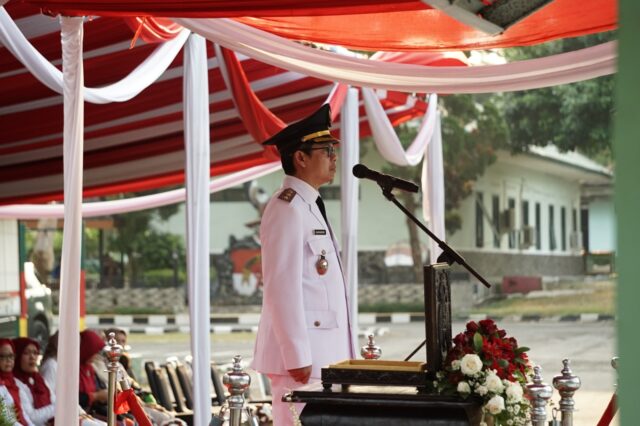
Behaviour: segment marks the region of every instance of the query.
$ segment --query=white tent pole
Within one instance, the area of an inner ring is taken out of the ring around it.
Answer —
[[[64,224],[61,263],[61,272],[59,314],[59,336],[57,360],[56,385],[55,423],[61,425],[73,425],[78,423],[79,355],[80,275],[82,220],[83,155],[84,135],[83,74],[82,52],[83,34],[83,17],[61,17],[61,41],[62,45],[64,112],[63,145],[64,191]]]
[[[207,57],[205,39],[192,33],[185,47],[183,92],[184,96],[184,127],[186,162],[187,261],[191,338],[191,348],[193,359],[193,408],[195,425],[207,425],[211,422],[210,377],[210,303],[209,272],[209,214],[210,206],[208,189],[210,170],[210,136]]]
[[[352,173],[352,168],[359,160],[359,127],[358,104],[358,90],[351,87],[348,90],[341,114],[341,201],[341,221],[342,261],[344,268],[345,280],[348,286],[350,308],[352,335],[357,337],[358,327],[358,255],[357,251],[358,233],[358,191],[359,185],[357,180]]]

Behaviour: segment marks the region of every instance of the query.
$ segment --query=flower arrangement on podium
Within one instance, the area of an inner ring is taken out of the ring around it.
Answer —
[[[513,426],[527,424],[529,418],[530,402],[524,397],[525,385],[532,372],[526,353],[530,348],[519,347],[515,338],[507,336],[505,331],[498,328],[493,320],[487,319],[477,322],[472,321],[467,323],[465,331],[457,335],[453,340],[454,345],[449,351],[445,360],[444,369],[436,373],[435,390],[440,394],[467,398],[472,397],[482,401],[482,426],[488,424]]]

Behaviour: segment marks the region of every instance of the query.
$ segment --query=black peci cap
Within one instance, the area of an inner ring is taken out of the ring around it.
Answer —
[[[275,145],[281,155],[290,154],[301,149],[306,145],[318,143],[340,143],[338,139],[331,135],[330,131],[331,123],[331,112],[329,104],[324,104],[315,112],[309,116],[303,119],[291,124],[264,142],[263,145]]]

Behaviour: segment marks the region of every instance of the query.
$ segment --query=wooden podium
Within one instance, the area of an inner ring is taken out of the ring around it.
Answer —
[[[307,403],[301,417],[303,426],[328,425],[388,425],[390,421],[409,426],[418,425],[464,425],[477,424],[481,408],[477,401],[435,395],[431,391],[436,372],[442,369],[448,351],[452,344],[449,266],[446,262],[424,266],[425,335],[426,339],[426,362],[382,360],[346,360],[321,369],[321,382],[298,389],[285,396],[286,401]]]
[[[320,382],[302,387],[285,396],[285,400],[292,402],[303,402],[307,404],[300,415],[300,422],[305,426],[387,426],[391,424],[406,426],[461,426],[478,425],[482,414],[480,404],[473,400],[465,400],[416,392],[415,387],[377,386],[351,386],[346,389],[335,384],[331,392],[326,392]]]

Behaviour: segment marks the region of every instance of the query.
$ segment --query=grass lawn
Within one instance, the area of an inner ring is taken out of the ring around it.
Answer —
[[[576,291],[572,294],[567,294],[567,290],[562,291],[561,286],[555,291],[546,292],[544,296],[531,297],[521,296],[512,296],[504,299],[488,301],[473,308],[469,313],[474,314],[485,314],[498,316],[521,315],[540,315],[547,316],[589,313],[615,315],[616,283],[609,281],[592,283],[584,283],[584,286],[577,287],[573,286],[569,291]]]

